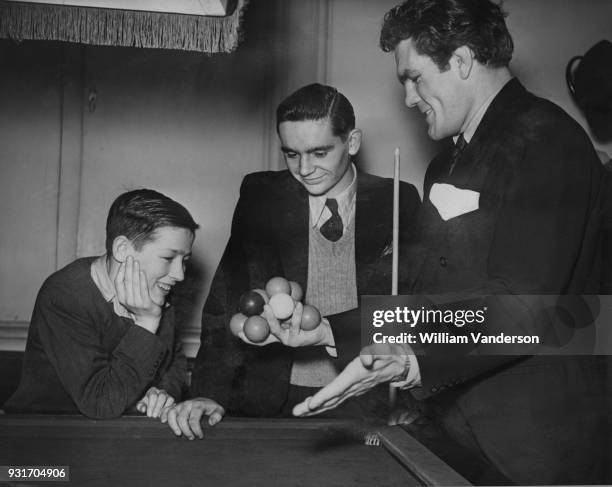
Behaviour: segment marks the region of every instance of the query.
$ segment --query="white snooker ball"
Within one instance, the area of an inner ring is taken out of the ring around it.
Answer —
[[[289,318],[293,313],[295,306],[294,301],[290,295],[283,293],[279,293],[274,295],[270,299],[269,304],[272,310],[275,317],[280,320],[285,320]]]

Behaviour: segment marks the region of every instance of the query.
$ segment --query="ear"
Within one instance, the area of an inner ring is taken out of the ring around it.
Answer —
[[[475,62],[474,55],[473,51],[467,46],[459,46],[454,52],[452,56],[452,60],[456,65],[459,75],[461,79],[465,80],[469,77]]]
[[[355,128],[349,133],[348,140],[349,155],[356,155],[360,149],[362,138],[362,132],[359,128]]]
[[[112,246],[112,251],[113,253],[112,257],[116,260],[121,263],[125,262],[127,256],[132,254],[133,248],[133,244],[126,236],[120,235],[114,239]]]

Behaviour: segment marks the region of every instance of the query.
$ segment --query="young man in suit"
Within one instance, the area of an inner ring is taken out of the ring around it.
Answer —
[[[231,334],[228,325],[242,293],[254,288],[263,288],[270,277],[281,276],[299,283],[304,289],[305,302],[314,305],[324,314],[334,314],[356,307],[361,294],[388,294],[391,286],[391,266],[376,268],[374,264],[391,253],[393,181],[357,171],[352,161],[361,145],[361,131],[356,127],[353,107],[345,96],[329,85],[313,84],[299,89],[284,100],[277,109],[277,129],[287,170],[255,173],[245,176],[233,219],[230,238],[216,273],[203,311],[201,345],[194,366],[191,389],[193,400],[179,405],[171,415],[169,421],[175,432],[189,437],[200,436],[199,419],[204,411],[213,423],[219,421],[224,413],[252,416],[288,416],[295,404],[333,379],[338,373],[333,347],[347,339],[359,338],[359,326],[354,324],[347,329],[334,329],[326,322],[313,331],[272,339],[278,342],[259,347],[242,341]],[[412,218],[420,202],[416,188],[403,182],[400,191],[401,204],[400,227],[408,234]],[[210,398],[220,404],[222,408],[211,406]]]
[[[417,219],[414,244],[400,254],[413,271],[401,289],[401,294],[473,293],[483,295],[597,294],[599,290],[601,168],[591,142],[581,127],[557,106],[528,92],[507,68],[514,48],[500,7],[489,0],[410,0],[387,12],[381,32],[381,47],[395,54],[398,78],[404,87],[406,105],[423,113],[431,139],[448,141],[446,148],[429,164],[424,183],[424,201]],[[470,357],[440,352],[440,347],[432,346],[423,355],[415,356],[407,345],[389,345],[375,355],[369,350],[351,362],[335,381],[294,409],[296,415],[312,415],[332,407],[380,382],[395,381],[429,403],[440,428],[450,437],[456,451],[461,451],[463,461],[453,466],[477,483],[560,484],[599,484],[604,454],[601,384],[592,356],[490,356]],[[507,332],[532,325],[513,315]]]

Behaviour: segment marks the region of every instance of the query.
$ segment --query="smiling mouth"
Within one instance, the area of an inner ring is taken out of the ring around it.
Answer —
[[[172,288],[172,285],[167,284],[159,282],[157,282],[156,284],[165,294],[169,293]]]
[[[321,182],[324,178],[324,176],[317,176],[319,177],[311,178],[302,178],[302,180],[305,184],[310,185],[315,185]]]
[[[425,120],[428,125],[431,125],[433,122],[432,117],[433,119],[433,111],[432,109],[428,109],[422,112],[424,116]]]

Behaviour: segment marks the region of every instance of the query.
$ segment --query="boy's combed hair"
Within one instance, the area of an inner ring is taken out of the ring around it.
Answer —
[[[131,241],[137,250],[140,250],[145,243],[153,239],[154,232],[160,227],[173,227],[189,229],[193,234],[199,227],[187,209],[179,203],[156,191],[149,189],[138,189],[121,194],[112,204],[108,214],[106,226],[106,249],[107,255],[111,255],[113,242],[116,237],[123,235]]]
[[[280,103],[276,111],[277,131],[281,122],[290,121],[305,121],[330,119],[333,135],[340,137],[344,142],[355,126],[355,116],[353,107],[347,98],[335,88],[330,86],[315,83],[303,87],[291,94]]]
[[[451,56],[458,47],[467,46],[474,52],[475,59],[482,64],[493,68],[509,66],[514,46],[505,22],[506,15],[500,5],[490,0],[408,0],[388,11],[384,18],[380,36],[380,48],[386,52],[393,51],[402,40],[412,39],[418,53],[429,56],[437,65],[441,71],[446,70]]]

